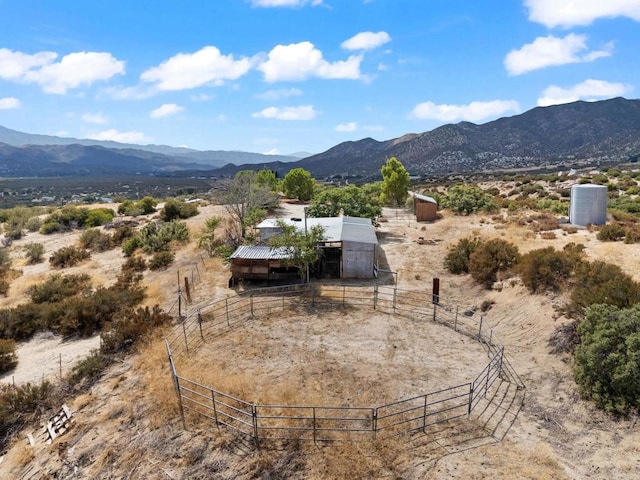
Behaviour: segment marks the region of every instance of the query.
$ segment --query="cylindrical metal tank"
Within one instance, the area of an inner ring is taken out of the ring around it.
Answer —
[[[597,225],[604,225],[606,221],[607,195],[607,187],[602,185],[588,184],[573,185],[571,189],[571,194],[569,216],[569,222],[574,225],[580,226]]]

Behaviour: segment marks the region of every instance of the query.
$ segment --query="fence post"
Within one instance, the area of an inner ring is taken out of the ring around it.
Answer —
[[[174,382],[174,388],[175,386],[177,397],[178,395],[179,409],[182,423],[184,429],[187,430],[185,417],[181,394],[179,381],[173,360],[172,354],[170,349],[169,342],[165,339],[166,346],[171,370],[172,377]]]
[[[217,429],[220,430],[220,425],[219,427],[217,412],[215,398],[214,390],[212,389],[211,388],[212,403],[214,415],[214,417]]]
[[[480,319],[479,330],[478,334],[478,338],[481,342],[482,338],[482,334],[481,336],[483,320],[483,316],[481,314]]]
[[[186,321],[183,321],[182,324],[183,328],[183,332],[185,344],[185,347],[187,354],[189,353],[187,337],[186,332]]]
[[[468,416],[470,416],[472,410],[473,398],[474,388],[473,383],[470,383],[469,386],[469,395],[468,412]]]
[[[457,327],[458,313],[458,305],[456,305],[454,321],[454,331],[458,332],[457,331]]]
[[[257,409],[256,405],[252,404],[252,415],[253,421],[254,439],[256,444],[256,448],[259,448],[258,424]]]
[[[426,422],[427,410],[428,398],[428,394],[425,394],[424,397],[423,417],[423,432],[426,433]]]
[[[372,409],[372,426],[373,438],[375,441],[377,434],[377,407],[373,408]]]
[[[316,408],[314,407],[312,407],[312,419],[313,437],[314,445],[316,445]]]
[[[201,339],[204,340],[204,338],[202,328],[202,321],[203,323],[202,317],[200,311],[198,311],[197,315]]]
[[[374,311],[377,307],[378,293],[378,287],[377,283],[374,287],[374,292],[373,305]]]
[[[437,303],[434,302],[433,305],[433,322],[435,322],[437,317]]]
[[[179,293],[178,300],[178,318],[180,322],[182,320],[182,316],[181,309],[182,311],[181,305],[182,303],[181,298],[181,293]]]
[[[227,325],[230,326],[229,315],[228,302],[228,298],[225,298],[225,307],[226,315]]]
[[[397,286],[394,285],[393,296],[393,303],[392,305],[393,309],[394,314],[396,310],[397,292]]]
[[[250,312],[252,318],[254,315],[254,308],[253,299],[253,295],[254,294],[250,295]]]

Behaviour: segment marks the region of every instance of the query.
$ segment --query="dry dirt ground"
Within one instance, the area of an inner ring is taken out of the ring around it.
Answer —
[[[462,449],[427,438],[400,438],[396,442],[320,447],[293,445],[275,450],[257,449],[209,425],[181,427],[162,340],[151,341],[141,352],[112,367],[88,392],[67,401],[75,415],[70,431],[49,445],[37,439],[35,447],[29,446],[23,432],[0,462],[0,478],[215,478],[369,478],[438,479],[460,478],[569,479],[640,479],[640,428],[635,418],[615,420],[580,399],[571,376],[571,358],[549,353],[548,338],[556,327],[566,321],[554,308],[562,298],[529,295],[520,284],[507,284],[501,291],[480,289],[466,276],[452,276],[444,270],[443,259],[449,246],[464,236],[498,237],[515,243],[522,253],[549,245],[558,248],[569,242],[584,243],[588,256],[617,264],[639,281],[640,245],[597,242],[594,231],[580,230],[572,234],[557,229],[555,239],[546,240],[523,225],[507,224],[487,216],[456,217],[443,211],[443,218],[433,223],[420,223],[390,210],[378,230],[382,250],[381,267],[398,273],[384,275],[379,281],[392,284],[396,276],[399,288],[430,290],[432,277],[439,277],[441,298],[464,307],[477,307],[486,300],[495,302],[485,316],[504,345],[506,354],[526,385],[523,407],[510,409],[513,416],[504,434]],[[406,370],[416,369],[428,362],[437,376],[447,377],[447,369],[465,368],[478,359],[471,345],[456,349],[457,340],[443,343],[437,332],[415,331],[408,323],[390,333],[377,324],[374,343],[366,345],[352,332],[375,325],[376,318],[353,317],[333,319],[341,323],[339,332],[319,323],[315,332],[302,320],[289,329],[271,329],[278,323],[272,320],[227,339],[229,349],[212,360],[221,369],[230,364],[239,369],[255,368],[250,360],[268,358],[261,382],[277,364],[296,372],[300,367],[292,359],[310,359],[309,342],[321,338],[329,365],[336,368],[337,359],[350,355],[362,369],[365,355],[375,369],[383,368],[390,355],[408,362]],[[235,294],[227,289],[228,269],[219,260],[205,258],[193,243],[181,249],[171,270],[145,273],[149,304],[158,303],[175,313],[178,284],[185,276],[191,281],[193,303],[182,308],[193,310],[212,300]],[[108,252],[77,268],[91,273],[96,282],[108,282],[118,271],[122,257],[120,252]],[[50,272],[46,263],[32,268],[17,261],[13,263],[24,272],[12,285],[11,296],[1,306],[24,299],[24,290]],[[406,355],[412,341],[420,335],[433,335],[444,363],[435,366],[435,356]],[[72,234],[40,238],[30,233],[23,242],[46,241],[47,253],[74,241]],[[317,369],[308,375],[309,383],[319,380],[339,391],[330,369]],[[188,223],[195,234],[209,214],[223,214],[221,207],[208,206]],[[267,352],[252,348],[251,335],[273,335],[274,346]],[[31,365],[36,357],[29,351],[42,337],[20,347],[20,362]],[[380,377],[393,391],[401,389],[398,372],[390,370]],[[301,217],[302,205],[284,204],[281,215]],[[57,350],[48,349],[49,363],[54,363],[53,376],[59,373]],[[33,367],[32,380],[39,380],[44,373],[42,366]],[[361,378],[372,372],[356,371],[351,378]],[[28,431],[39,433],[42,425],[35,424]]]

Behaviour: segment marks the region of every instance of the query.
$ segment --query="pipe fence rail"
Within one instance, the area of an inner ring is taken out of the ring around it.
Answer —
[[[393,286],[361,286],[302,284],[254,290],[207,304],[186,316],[165,339],[174,384],[179,402],[181,417],[186,429],[187,420],[208,419],[218,428],[225,427],[251,438],[258,444],[264,440],[305,440],[323,442],[363,437],[384,438],[419,431],[427,433],[430,427],[462,417],[469,417],[482,400],[486,398],[498,379],[514,384],[518,388],[526,387],[504,355],[504,348],[482,316],[473,312],[444,304],[429,293],[401,290]],[[358,308],[367,307],[386,313],[406,316],[414,320],[436,322],[479,341],[486,350],[488,362],[472,381],[379,406],[262,405],[250,402],[181,376],[176,369],[176,361],[188,361],[188,356],[211,338],[222,335],[240,325],[247,324],[257,317],[289,311],[293,312],[324,308]]]

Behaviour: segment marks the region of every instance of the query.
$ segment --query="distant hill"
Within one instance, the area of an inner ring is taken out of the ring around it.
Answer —
[[[146,145],[128,144],[110,141],[71,138],[25,133],[0,126],[0,143],[16,147],[39,146],[68,146],[72,145],[87,146],[98,146],[107,149],[124,150],[131,160],[135,158],[150,159],[146,152],[160,154],[161,163],[168,161],[173,164],[173,169],[208,169],[217,168],[230,164],[262,164],[275,161],[282,162],[296,161],[311,154],[277,155],[268,155],[250,152],[234,151],[202,151],[181,147],[175,147],[163,145]],[[154,170],[150,165],[140,165],[139,170]],[[61,149],[48,149],[51,156],[56,152],[61,152]],[[103,161],[107,159],[108,154],[101,152]],[[162,170],[165,166],[159,165],[155,170]],[[23,159],[28,158],[28,153],[24,151]],[[121,156],[122,152],[113,154],[117,157]],[[16,169],[21,168],[15,164]]]
[[[212,151],[203,152],[182,148],[152,145],[142,146],[24,134],[0,126],[0,168],[0,176],[69,175],[84,173],[121,174],[126,173],[192,175],[199,171],[218,176],[231,176],[241,169],[271,168],[283,177],[291,168],[301,167],[311,172],[316,179],[336,176],[366,180],[377,179],[385,159],[395,156],[413,175],[440,175],[548,168],[563,168],[615,164],[640,159],[640,100],[614,98],[596,102],[578,102],[546,107],[538,107],[521,114],[478,125],[467,122],[446,125],[420,134],[410,133],[394,139],[379,141],[370,138],[338,144],[325,152],[301,159],[291,156],[264,155],[244,152]],[[100,145],[84,145],[88,141]]]
[[[620,163],[640,158],[640,100],[614,99],[595,102],[578,102],[546,107],[538,107],[521,114],[478,125],[467,122],[445,125],[422,134],[407,134],[394,140],[378,141],[371,138],[341,143],[328,150],[293,163],[264,165],[282,175],[292,168],[300,167],[310,171],[317,179],[336,175],[371,180],[380,176],[380,167],[392,156],[398,158],[413,175],[436,175],[561,167]],[[235,166],[226,166],[218,172],[230,175],[237,170]]]

